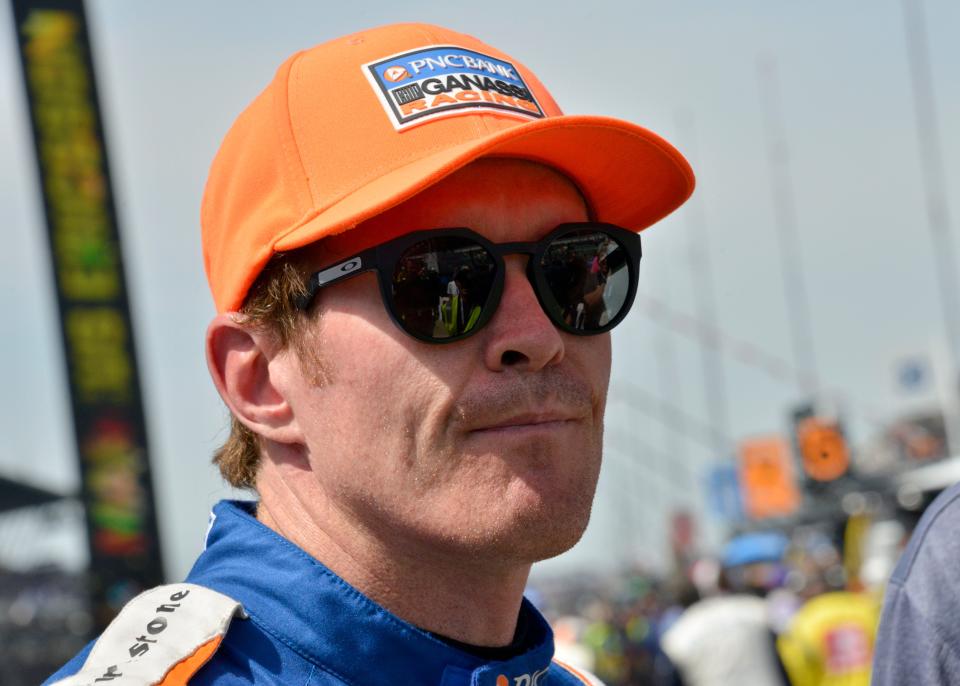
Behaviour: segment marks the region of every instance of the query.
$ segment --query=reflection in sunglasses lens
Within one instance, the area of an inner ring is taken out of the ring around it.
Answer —
[[[495,261],[485,248],[468,238],[458,237],[441,237],[422,241],[408,248],[400,257],[392,279],[393,304],[398,318],[405,329],[420,337],[438,340],[461,335],[475,327],[493,286],[496,269]]]
[[[541,259],[540,265],[549,287],[549,294],[553,299],[553,314],[571,328],[584,331],[595,331],[605,326],[616,317],[624,305],[628,294],[630,277],[626,250],[607,233],[585,230],[564,235],[551,243]]]

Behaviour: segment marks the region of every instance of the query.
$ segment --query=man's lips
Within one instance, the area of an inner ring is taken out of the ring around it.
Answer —
[[[513,434],[546,434],[592,423],[599,402],[591,391],[591,387],[574,372],[555,366],[550,366],[535,374],[513,374],[497,375],[467,388],[451,409],[451,428],[462,437],[505,436]]]
[[[573,424],[581,420],[580,416],[570,413],[541,413],[524,413],[485,423],[472,429],[470,433],[500,433],[537,430],[559,429]]]

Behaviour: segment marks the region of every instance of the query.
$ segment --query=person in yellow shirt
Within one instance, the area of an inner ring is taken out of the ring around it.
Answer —
[[[880,609],[879,601],[870,594],[845,591],[835,591],[814,597],[805,603],[790,622],[786,631],[778,639],[777,646],[792,686],[869,686],[872,660]]]

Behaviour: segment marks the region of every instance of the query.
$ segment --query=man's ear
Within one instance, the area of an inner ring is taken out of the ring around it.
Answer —
[[[206,354],[209,372],[221,397],[234,416],[252,431],[266,439],[286,444],[303,443],[303,438],[290,405],[276,376],[271,374],[271,363],[281,350],[268,334],[239,325],[237,313],[220,313],[211,321],[206,334]]]

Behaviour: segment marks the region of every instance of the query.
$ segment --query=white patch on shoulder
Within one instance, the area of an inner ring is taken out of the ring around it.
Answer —
[[[72,676],[57,682],[54,686],[145,686],[160,683],[169,670],[193,654],[199,647],[225,634],[234,616],[245,618],[246,614],[238,602],[220,593],[195,584],[181,583],[155,587],[142,593],[130,601],[97,640],[82,668]]]

